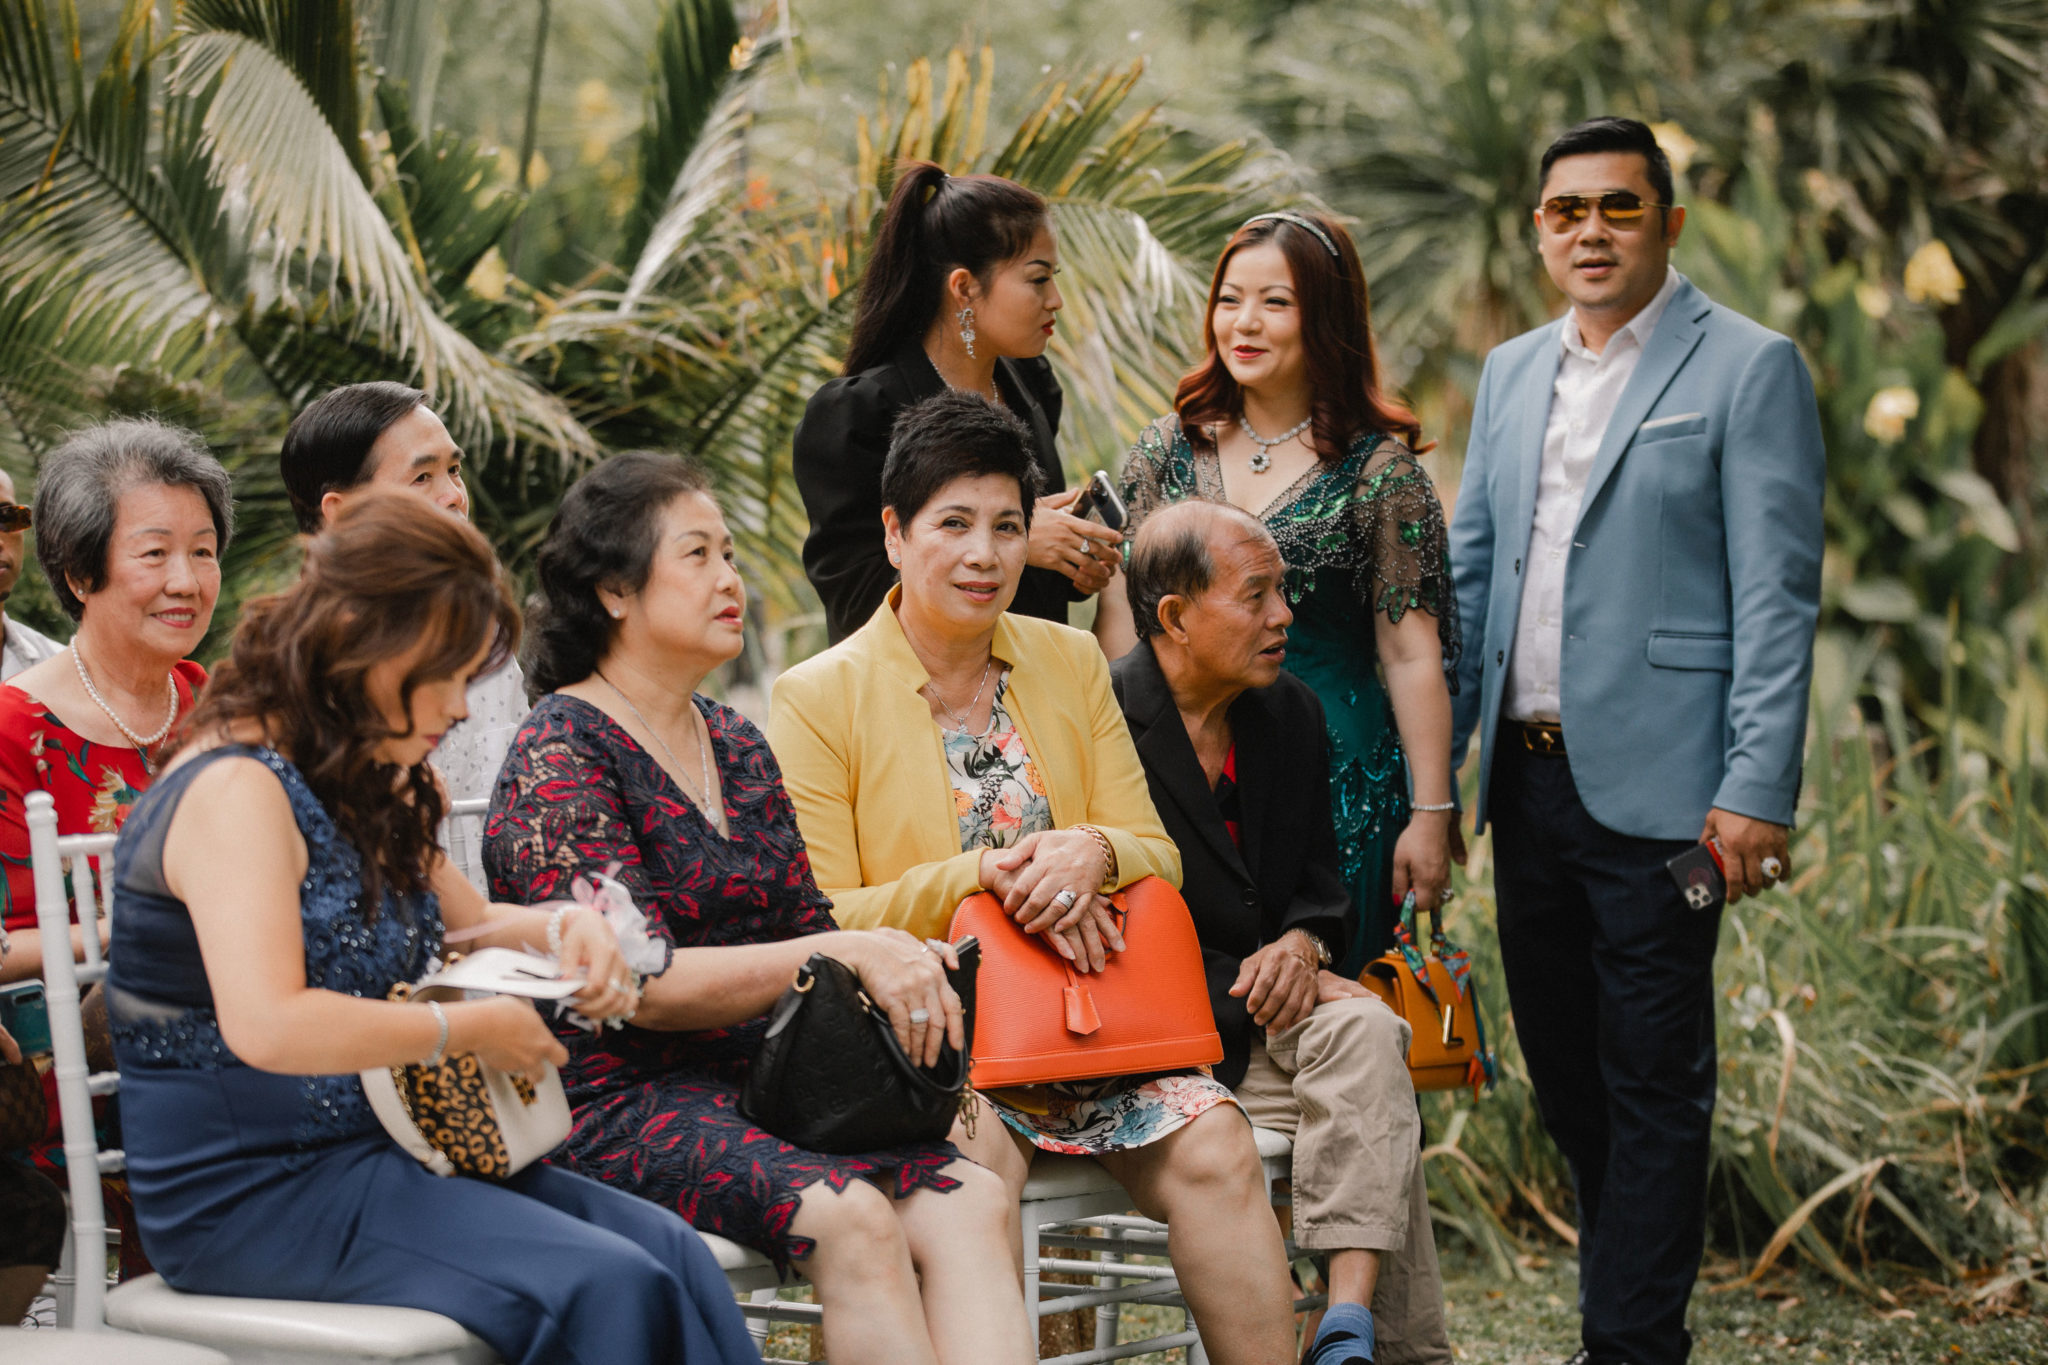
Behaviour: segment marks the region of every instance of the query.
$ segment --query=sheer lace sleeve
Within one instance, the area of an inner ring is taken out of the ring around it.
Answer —
[[[1456,597],[1449,564],[1445,518],[1432,481],[1408,448],[1390,438],[1381,441],[1361,470],[1351,509],[1354,543],[1365,552],[1357,565],[1357,587],[1362,601],[1397,624],[1409,610],[1421,610],[1436,619],[1443,648],[1446,679],[1454,695],[1457,690],[1455,671],[1461,648]]]
[[[610,869],[648,915],[650,936],[673,943],[666,916],[660,913],[624,796],[610,767],[573,735],[548,726],[536,716],[514,741],[486,824],[483,859],[493,898],[509,903],[532,904],[569,899],[575,875]]]
[[[1184,445],[1178,414],[1170,413],[1155,420],[1142,429],[1137,440],[1127,456],[1121,474],[1119,492],[1130,516],[1125,529],[1124,549],[1127,556],[1137,529],[1153,512],[1194,495],[1193,487],[1183,487],[1187,481],[1181,472],[1188,462],[1180,456]]]

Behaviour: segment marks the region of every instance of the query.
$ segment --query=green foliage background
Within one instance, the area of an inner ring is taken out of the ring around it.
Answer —
[[[421,382],[469,450],[477,519],[521,575],[566,483],[604,451],[647,446],[690,453],[712,466],[742,540],[758,626],[729,686],[755,689],[821,640],[794,555],[804,525],[788,472],[788,440],[807,393],[836,369],[866,239],[899,154],[1014,175],[1053,199],[1070,289],[1054,358],[1070,394],[1063,448],[1078,471],[1114,465],[1196,347],[1199,304],[1216,247],[1244,215],[1297,200],[1347,214],[1369,267],[1386,363],[1441,443],[1428,463],[1448,494],[1485,350],[1560,308],[1535,259],[1529,221],[1539,151],[1563,125],[1594,111],[1645,117],[1672,151],[1691,216],[1676,262],[1716,298],[1796,338],[1815,373],[1830,450],[1826,598],[1798,875],[1788,891],[1732,912],[1722,961],[1724,1078],[1715,1156],[1715,1248],[1750,1265],[1791,1254],[1876,1297],[1897,1264],[2002,1304],[2039,1290],[2048,1260],[2048,1113],[2032,1090],[2048,1066],[2047,627],[2039,602],[2047,498],[2048,0],[1597,0],[1146,0],[798,5],[685,0],[0,0],[0,458],[24,484],[63,429],[112,413],[150,411],[200,430],[236,473],[243,520],[210,650],[220,649],[240,601],[289,575],[297,558],[274,457],[288,415],[331,383],[376,376]],[[1535,1119],[1492,971],[1510,1079],[1481,1104],[1436,1099],[1431,1184],[1443,1222],[1509,1276],[1534,1245],[1570,1233],[1570,1189]],[[1483,844],[1456,927],[1484,956],[1490,941]],[[45,588],[28,581],[9,610],[54,627]]]

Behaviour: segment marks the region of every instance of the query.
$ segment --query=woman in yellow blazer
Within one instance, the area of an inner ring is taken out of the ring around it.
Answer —
[[[839,645],[785,673],[775,687],[769,733],[818,881],[842,927],[893,927],[941,939],[960,900],[987,888],[1029,932],[1046,933],[1081,972],[1100,968],[1121,946],[1104,894],[1150,874],[1179,884],[1180,860],[1153,807],[1140,762],[1111,691],[1107,664],[1090,635],[1053,623],[1006,614],[1022,573],[1038,476],[1021,423],[977,394],[948,390],[900,417],[883,470],[883,518],[888,551],[903,580],[865,626]],[[1168,1223],[1171,1256],[1210,1357],[1222,1365],[1292,1359],[1291,1302],[1281,1238],[1266,1198],[1251,1130],[1227,1089],[1200,1072],[1023,1088],[986,1096],[999,1119],[953,1135],[960,1148],[1021,1192],[1031,1155],[1040,1149],[1099,1159],[1145,1213]],[[910,1014],[912,1030],[940,1025]]]

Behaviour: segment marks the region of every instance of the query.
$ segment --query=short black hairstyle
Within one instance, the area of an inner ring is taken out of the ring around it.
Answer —
[[[217,539],[216,554],[225,552],[233,534],[234,508],[230,476],[195,433],[149,418],[113,420],[75,431],[41,459],[32,513],[38,561],[63,610],[74,621],[81,620],[84,606],[74,581],[89,595],[106,587],[109,551],[121,496],[135,487],[151,485],[192,488],[205,500]]]
[[[530,691],[540,696],[591,676],[611,644],[620,626],[597,595],[600,588],[631,593],[645,586],[651,571],[662,513],[680,496],[712,493],[712,484],[702,467],[681,456],[640,450],[616,455],[597,465],[574,484],[563,499],[537,555],[538,591],[527,607],[527,652],[524,665]]]
[[[1567,129],[1552,142],[1541,157],[1538,192],[1546,184],[1554,163],[1565,157],[1608,152],[1635,153],[1644,157],[1647,164],[1647,178],[1660,204],[1675,204],[1673,175],[1668,157],[1647,125],[1637,120],[1614,116],[1601,116],[1586,120]]]
[[[1026,527],[1045,480],[1032,453],[1032,438],[1023,423],[1006,409],[971,391],[949,389],[904,409],[894,423],[881,481],[882,502],[906,527],[943,487],[957,479],[995,475],[1013,478],[1019,487]]]
[[[350,489],[368,480],[370,451],[384,431],[428,400],[424,391],[388,380],[347,385],[330,391],[301,411],[289,426],[280,454],[280,470],[301,532],[317,534],[325,525],[320,503],[327,492]]]
[[[1233,504],[1200,497],[1173,504],[1148,518],[1135,535],[1125,571],[1126,590],[1137,638],[1145,641],[1165,632],[1158,611],[1168,595],[1192,600],[1205,594],[1214,583],[1217,567],[1209,542],[1218,519],[1231,519],[1270,543],[1272,535],[1261,520]],[[1206,516],[1175,511],[1179,508],[1206,508]]]

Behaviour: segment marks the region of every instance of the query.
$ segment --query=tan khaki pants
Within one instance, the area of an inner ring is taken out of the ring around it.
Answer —
[[[1446,1335],[1442,1289],[1420,1158],[1420,1119],[1405,1062],[1410,1040],[1409,1024],[1377,1000],[1347,999],[1318,1005],[1307,1019],[1287,1031],[1253,1040],[1248,1074],[1235,1093],[1254,1125],[1284,1132],[1294,1140],[1292,1166],[1294,1239],[1306,1250],[1325,1251],[1364,1249],[1383,1253],[1373,1303],[1379,1365],[1445,1365],[1453,1359]]]

